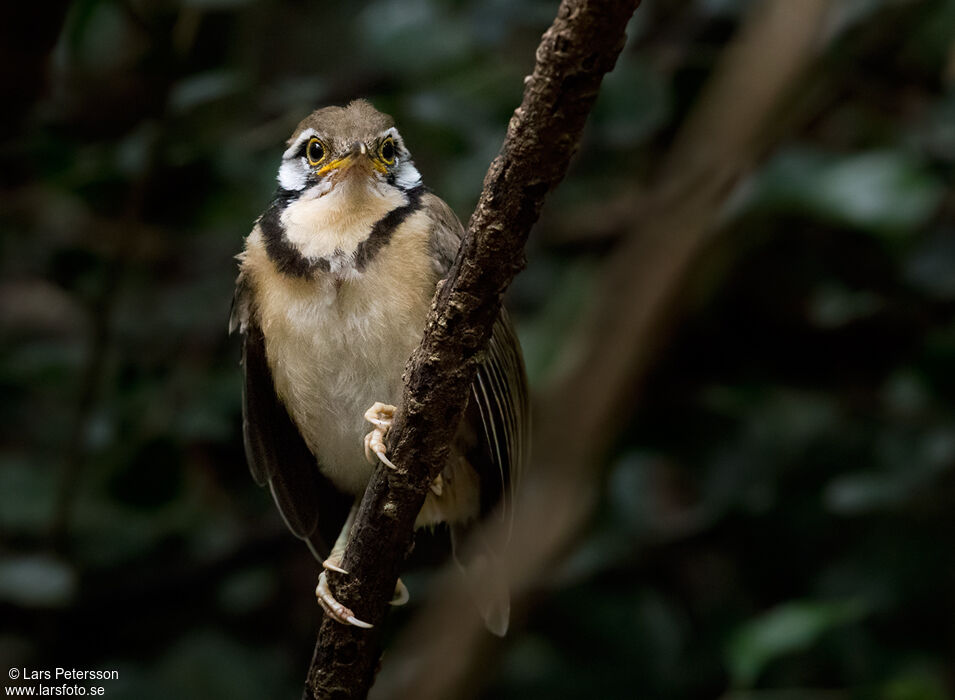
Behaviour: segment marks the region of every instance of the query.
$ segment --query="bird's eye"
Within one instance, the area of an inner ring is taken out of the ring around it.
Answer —
[[[388,165],[392,165],[395,161],[396,151],[394,139],[389,137],[383,141],[379,147],[379,155],[382,161]]]
[[[317,138],[311,138],[307,145],[306,154],[308,161],[310,165],[317,165],[325,158],[326,152],[325,148],[321,141]]]

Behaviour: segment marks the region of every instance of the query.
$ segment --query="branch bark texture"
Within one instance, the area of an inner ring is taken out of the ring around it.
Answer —
[[[346,627],[324,617],[306,684],[306,698],[363,698],[368,694],[378,662],[381,628],[401,565],[413,543],[413,525],[431,482],[444,466],[451,441],[461,419],[480,353],[485,349],[506,288],[524,265],[524,246],[547,193],[563,178],[605,73],[612,69],[625,41],[624,29],[640,0],[562,0],[553,24],[541,38],[533,73],[526,79],[523,101],[511,118],[503,145],[485,177],[482,194],[449,277],[436,293],[422,342],[407,365],[404,394],[389,439],[389,452],[397,473],[379,466],[366,489],[343,561],[348,577],[333,576],[330,583],[337,598],[376,626],[371,630]]]

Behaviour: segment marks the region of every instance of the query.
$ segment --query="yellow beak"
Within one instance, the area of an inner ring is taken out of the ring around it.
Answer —
[[[315,173],[320,177],[328,173],[336,170],[344,173],[349,170],[354,166],[360,164],[366,164],[372,168],[384,174],[387,170],[384,164],[377,158],[369,154],[368,150],[365,144],[361,142],[356,142],[345,155],[322,166]]]

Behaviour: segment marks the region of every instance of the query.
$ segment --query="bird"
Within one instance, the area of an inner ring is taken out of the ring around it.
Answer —
[[[401,395],[403,368],[422,337],[433,294],[453,263],[465,230],[450,206],[427,188],[393,119],[361,98],[345,105],[321,107],[302,120],[288,139],[277,174],[278,187],[268,207],[256,221],[240,253],[229,331],[241,334],[243,383],[242,404],[244,448],[252,475],[259,485],[268,487],[289,530],[303,540],[322,565],[315,596],[327,615],[342,624],[371,627],[335,598],[328,584],[328,574],[349,575],[340,565],[361,496],[378,462],[393,469],[384,442]],[[527,379],[520,344],[503,306],[471,385],[464,417],[455,435],[446,465],[432,484],[415,523],[416,532],[447,526],[454,558],[489,632],[506,635],[510,614],[509,594],[501,556],[486,543],[464,546],[468,534],[489,517],[512,523],[513,501],[527,457],[529,418]],[[407,602],[408,591],[399,578],[392,604]]]

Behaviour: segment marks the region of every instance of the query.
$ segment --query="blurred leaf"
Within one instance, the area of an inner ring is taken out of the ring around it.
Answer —
[[[949,700],[952,696],[946,689],[943,673],[938,670],[922,665],[913,664],[905,669],[894,674],[882,687],[878,700]]]
[[[887,379],[882,389],[882,398],[888,410],[896,415],[916,416],[928,408],[930,401],[930,395],[923,378],[910,368],[901,368]]]
[[[903,272],[906,282],[925,294],[940,300],[955,300],[955,241],[955,229],[948,228],[930,235],[913,250],[905,262]]]
[[[822,328],[837,328],[857,320],[868,317],[878,312],[884,304],[877,294],[866,290],[850,290],[841,286],[829,284],[825,284],[815,290],[810,301],[809,312],[810,319],[818,326]]]
[[[830,630],[859,620],[867,614],[867,606],[859,600],[850,600],[835,602],[797,601],[784,604],[745,623],[735,631],[726,649],[730,675],[734,685],[746,687],[753,684],[767,664],[780,657],[810,648],[820,637]]]
[[[116,3],[92,0],[83,4],[82,25],[74,37],[76,44],[69,58],[88,70],[107,73],[129,67],[144,51],[146,47],[141,40],[137,41],[127,14]]]
[[[115,166],[117,171],[130,178],[141,177],[150,164],[151,151],[157,138],[157,129],[155,124],[143,124],[140,128],[133,130],[124,138],[117,141],[114,151]]]
[[[284,76],[274,84],[268,86],[268,90],[264,97],[269,107],[277,111],[288,110],[293,110],[298,113],[305,114],[322,100],[322,96],[327,93],[329,88],[328,81],[325,77],[317,75],[296,76]],[[287,138],[288,134],[279,134],[279,140]]]
[[[0,527],[4,532],[21,534],[26,533],[38,534],[49,527],[52,520],[55,489],[54,471],[46,465],[39,465],[36,460],[18,460],[7,455],[0,463]]]
[[[236,94],[242,87],[242,81],[239,75],[233,71],[225,70],[217,70],[203,73],[192,75],[181,81],[174,86],[169,97],[170,108],[175,111],[184,113],[203,105]]]
[[[621,522],[626,524],[631,532],[645,534],[652,529],[655,519],[653,473],[659,456],[637,453],[628,453],[613,468],[607,481],[608,499],[615,515]]]
[[[868,473],[857,473],[840,476],[834,479],[827,485],[824,496],[825,503],[832,512],[846,515],[863,513],[881,509],[897,507],[904,501],[907,495],[900,487],[900,479],[887,475]]]
[[[897,150],[872,151],[844,156],[836,156],[808,149],[792,149],[775,156],[757,177],[750,205],[776,208],[882,234],[908,233],[925,222],[934,213],[945,191],[944,185],[913,155]]]
[[[900,429],[888,430],[876,440],[876,460],[879,471],[858,471],[837,476],[828,483],[824,492],[824,502],[831,511],[843,515],[856,515],[876,510],[895,508],[907,502],[918,490],[927,488],[944,472],[952,469],[955,464],[955,425],[931,426],[912,434]]]
[[[377,0],[366,8],[360,18],[361,26],[371,53],[387,63],[390,69],[400,73],[423,74],[434,74],[436,67],[448,67],[450,63],[464,60],[474,48],[471,34],[463,22],[446,14],[440,6],[424,0]]]
[[[11,557],[0,560],[0,600],[26,607],[38,608],[45,607],[61,607],[71,604],[76,592],[76,573],[70,566],[58,559],[44,555],[32,555],[19,557]]]

